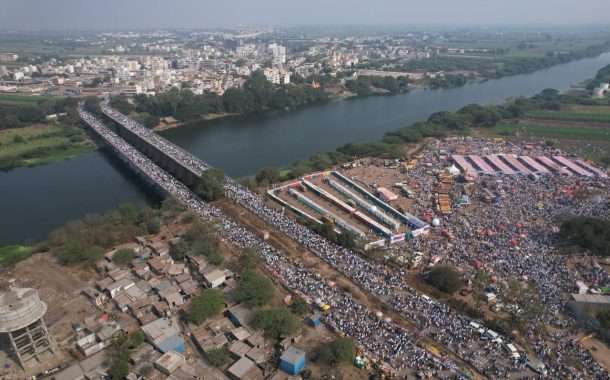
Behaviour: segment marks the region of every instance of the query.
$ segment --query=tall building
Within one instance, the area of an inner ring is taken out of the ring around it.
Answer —
[[[285,64],[287,55],[286,54],[286,47],[273,43],[274,44],[270,44],[268,48],[272,55],[272,62],[274,66],[277,66]]]
[[[43,318],[47,310],[47,305],[41,301],[37,290],[29,288],[19,288],[11,287],[9,290],[0,294],[0,334],[6,334],[11,344],[13,351],[22,367],[28,362],[33,359],[40,360],[42,354],[49,352],[54,353],[54,344],[49,334]]]

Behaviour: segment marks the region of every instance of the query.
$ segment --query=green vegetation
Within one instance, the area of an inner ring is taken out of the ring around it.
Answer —
[[[382,91],[381,94],[388,94],[393,95],[406,92],[408,91],[408,79],[405,77],[393,78],[395,77],[376,77],[360,76],[355,79],[350,79],[345,81],[345,87],[351,92],[357,94],[357,96],[363,97],[378,94]]]
[[[342,337],[336,339],[330,343],[323,346],[320,350],[318,356],[319,360],[327,365],[331,366],[349,363],[353,360],[356,354],[356,349],[353,340],[349,338]]]
[[[66,265],[79,264],[92,264],[103,256],[104,251],[119,244],[132,241],[136,236],[147,233],[147,226],[150,219],[158,217],[159,210],[147,208],[141,208],[128,204],[124,204],[117,209],[102,215],[94,215],[88,216],[81,220],[70,222],[50,233],[47,243],[52,253],[58,258],[61,263]]]
[[[552,111],[543,111],[527,112],[526,117],[534,119],[556,120],[561,121],[587,122],[604,123],[610,123],[610,113],[602,112],[590,112],[593,110],[589,110],[585,112]]]
[[[263,330],[265,334],[268,338],[278,340],[283,337],[290,336],[297,332],[299,325],[299,319],[285,307],[276,307],[278,308],[260,309],[255,312],[252,319],[251,324],[253,328]]]
[[[309,313],[310,311],[309,305],[307,303],[303,298],[299,296],[295,296],[295,297],[290,305],[290,310],[295,314],[302,317]]]
[[[129,373],[131,354],[144,342],[145,337],[142,331],[138,329],[138,331],[130,335],[121,334],[115,338],[110,346],[106,351],[106,356],[110,365],[109,372],[110,378],[113,380],[122,380],[126,378]]]
[[[195,186],[195,193],[204,200],[209,202],[217,200],[224,196],[224,172],[220,169],[212,168],[205,171],[201,176]]]
[[[223,309],[225,305],[224,295],[222,291],[218,289],[206,289],[192,300],[188,314],[188,320],[196,324],[200,324],[207,319],[220,313]]]
[[[133,249],[120,249],[114,253],[112,257],[112,262],[119,266],[126,266],[130,264],[134,258],[135,257],[135,253]]]
[[[355,248],[356,244],[356,236],[352,233],[343,229],[340,233],[335,232],[335,227],[328,223],[319,224],[315,223],[311,223],[310,228],[322,236],[333,242],[346,248],[351,249]]]
[[[0,97],[0,171],[22,166],[32,166],[70,158],[93,148],[93,144],[88,141],[84,132],[79,126],[79,119],[76,110],[77,99],[66,98],[34,97],[8,95]],[[51,114],[60,115],[52,125],[42,125],[47,123],[46,116]]]
[[[241,274],[235,293],[235,297],[238,302],[244,302],[251,306],[262,306],[268,304],[274,296],[275,289],[272,281],[265,276],[259,274],[252,269],[246,269]]]
[[[0,267],[3,268],[9,267],[21,261],[26,259],[32,255],[34,250],[31,247],[19,245],[0,246]]]
[[[448,294],[452,294],[459,290],[463,285],[463,281],[459,272],[453,267],[446,265],[435,265],[430,271],[427,276],[427,282],[439,290]]]
[[[428,82],[429,86],[434,89],[443,88],[455,88],[464,86],[468,82],[468,78],[461,74],[455,75],[447,74],[443,76],[438,76],[434,78],[429,79]]]
[[[212,349],[206,352],[206,356],[208,361],[212,366],[217,368],[221,368],[229,364],[232,360],[231,352],[225,347],[216,349]]]
[[[182,122],[198,120],[209,114],[221,114],[228,113],[245,114],[256,113],[273,110],[281,110],[292,109],[328,100],[322,89],[315,89],[303,84],[293,84],[281,86],[276,86],[268,82],[261,71],[256,71],[248,79],[241,89],[235,88],[229,89],[221,96],[212,93],[200,95],[195,95],[188,89],[181,90],[173,89],[165,93],[152,97],[143,95],[135,97],[135,107],[123,101],[118,103],[123,111],[133,111],[156,118],[171,116]]]
[[[610,129],[603,128],[587,127],[575,125],[569,126],[543,125],[535,124],[519,123],[507,124],[501,123],[492,129],[493,132],[504,136],[511,136],[520,135],[534,137],[543,137],[574,140],[605,141],[610,141]]]
[[[594,255],[605,257],[610,256],[610,221],[589,217],[574,217],[563,222],[560,229],[560,236],[564,242],[576,245],[588,250]]]
[[[91,150],[94,146],[87,140],[84,132],[81,128],[66,126],[53,126],[35,126],[0,130],[0,170],[6,170],[22,166],[33,166],[66,159],[71,158],[83,152]]]

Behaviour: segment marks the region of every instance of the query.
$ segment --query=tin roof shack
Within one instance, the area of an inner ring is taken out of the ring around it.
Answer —
[[[246,357],[242,357],[230,367],[227,371],[231,378],[235,380],[247,379],[250,380],[263,380],[263,374],[261,369],[257,367],[255,363]]]
[[[293,346],[291,346],[284,352],[280,358],[280,368],[285,372],[291,375],[297,375],[304,369],[305,365],[305,352]]]
[[[238,327],[243,326],[247,326],[248,322],[252,315],[252,311],[243,304],[238,304],[228,309],[228,316],[231,321]]]
[[[229,351],[238,358],[246,356],[246,354],[250,351],[251,347],[247,344],[241,341],[234,341],[229,347]]]
[[[215,269],[209,272],[208,272],[203,275],[206,285],[211,288],[215,288],[220,286],[225,282],[226,278],[225,272],[223,270]]]
[[[185,343],[178,329],[170,319],[165,318],[161,318],[146,325],[141,328],[149,342],[155,346],[159,351],[164,352],[175,351],[183,354],[185,350]]]
[[[169,376],[173,373],[179,368],[184,365],[186,361],[184,356],[174,351],[169,351],[162,355],[158,360],[154,362],[154,366],[160,371]]]
[[[205,326],[201,326],[192,332],[191,336],[196,345],[203,351],[206,352],[213,349],[218,349],[222,347],[228,343],[226,336],[222,333],[217,334],[210,330]]]
[[[105,290],[111,298],[114,298],[121,293],[126,290],[134,286],[135,286],[135,284],[131,279],[127,278],[123,278],[123,279],[113,282],[106,287]]]

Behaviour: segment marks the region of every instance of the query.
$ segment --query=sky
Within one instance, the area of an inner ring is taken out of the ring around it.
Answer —
[[[0,29],[38,30],[137,29],[166,28],[204,28],[249,25],[303,26],[308,25],[418,25],[453,26],[532,25],[536,26],[551,25],[555,26],[589,24],[609,24],[610,0],[350,0],[92,0],[0,0]]]

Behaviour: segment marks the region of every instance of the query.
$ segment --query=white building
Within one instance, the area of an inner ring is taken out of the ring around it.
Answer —
[[[273,58],[272,61],[273,65],[276,66],[282,65],[286,63],[286,47],[273,43],[274,44],[270,44],[268,48],[271,53]]]
[[[263,72],[267,80],[272,83],[278,85],[284,84],[285,85],[290,83],[290,72],[281,69],[275,68],[266,68]]]

